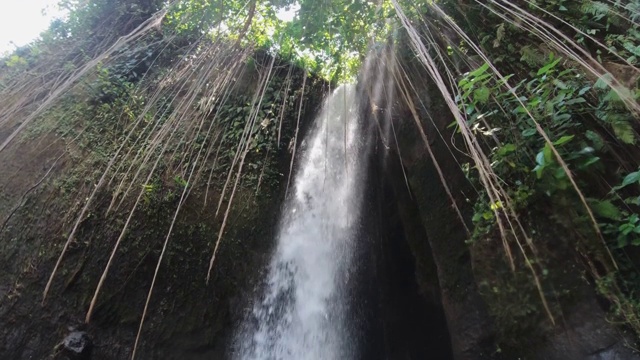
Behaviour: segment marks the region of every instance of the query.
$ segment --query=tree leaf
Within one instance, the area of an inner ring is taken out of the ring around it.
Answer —
[[[553,143],[555,146],[559,146],[564,144],[570,141],[574,138],[574,135],[567,135],[569,136],[564,136],[557,140]]]
[[[553,163],[554,159],[553,153],[549,144],[545,144],[545,145],[543,149],[544,158],[547,164],[549,164]]]
[[[475,109],[474,105],[472,104],[468,104],[466,107],[465,113],[468,115],[472,114]]]
[[[586,102],[585,98],[579,97],[577,98],[576,98],[566,101],[566,105],[570,105],[582,103]]]
[[[581,89],[580,90],[578,93],[579,96],[581,96],[585,94],[585,93],[591,89],[591,86],[586,86]]]
[[[489,98],[490,94],[490,90],[485,86],[483,86],[480,88],[475,90],[474,92],[474,96],[475,100],[480,102],[482,103],[486,103]]]
[[[484,63],[482,66],[468,74],[468,77],[476,77],[486,72],[486,71],[489,67],[489,65],[488,63]]]
[[[545,66],[538,70],[537,75],[538,76],[545,74],[546,74],[554,67],[559,63],[561,59],[559,58],[552,62],[545,65]]]
[[[593,131],[589,130],[587,130],[585,134],[586,137],[591,141],[592,145],[595,149],[596,150],[601,150],[604,146],[604,141],[600,135]]]
[[[543,152],[539,152],[536,156],[536,161],[538,165],[543,166],[545,165],[545,157]]]
[[[622,184],[613,188],[614,190],[618,190],[632,184],[640,182],[640,169],[639,171],[633,172],[627,175],[623,180]]]
[[[621,236],[619,237],[618,238],[618,247],[621,248],[622,248],[628,245],[628,238],[627,240],[626,236]]]
[[[515,145],[511,143],[507,143],[498,149],[497,154],[501,156],[504,156],[516,150],[516,146]]]
[[[606,83],[608,82],[612,82],[613,76],[609,73],[607,73],[598,79],[594,85],[594,88],[602,90],[607,88],[610,86]]]
[[[594,199],[588,199],[589,205],[594,213],[595,214],[600,217],[605,218],[612,220],[619,220],[621,217],[621,212],[612,202],[608,201],[602,201]]]

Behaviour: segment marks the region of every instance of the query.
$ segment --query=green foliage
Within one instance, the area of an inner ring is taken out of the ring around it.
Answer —
[[[323,69],[323,73],[329,78],[341,79],[353,77],[370,45],[383,40],[387,35],[390,29],[386,21],[391,15],[391,8],[388,2],[382,2],[380,7],[373,2],[366,2],[347,0],[334,0],[329,2],[309,1],[302,1],[298,17],[285,29],[291,32],[289,36],[300,39],[300,43],[312,52],[320,62],[329,65],[329,69]]]
[[[180,175],[176,175],[175,177],[174,175],[174,181],[176,185],[180,188],[185,188],[188,186],[188,182],[181,176]]]
[[[298,88],[286,92],[285,78],[274,76],[266,87],[264,97],[260,98],[250,94],[234,93],[222,104],[217,105],[214,112],[222,132],[221,147],[216,171],[226,176],[235,157],[243,154],[238,151],[246,151],[244,170],[242,174],[244,179],[243,185],[255,191],[259,187],[273,188],[281,180],[282,176],[277,169],[277,165],[284,150],[289,146],[295,125],[292,120],[297,118],[297,105],[300,101],[302,90]],[[291,80],[294,84],[302,82],[298,75],[293,75]]]
[[[620,142],[626,144],[636,143],[635,132],[630,128],[629,119],[615,116],[629,113],[622,111],[619,99],[612,96],[613,90],[606,90],[599,84],[592,85],[575,71],[558,69],[561,59],[552,57],[536,71],[533,79],[520,81],[516,87],[517,97],[513,92],[501,90],[503,81],[496,80],[489,72],[486,64],[467,74],[458,83],[461,93],[457,98],[461,110],[466,114],[470,126],[481,136],[501,139],[499,145],[492,148],[490,156],[495,173],[508,184],[507,190],[517,209],[525,209],[535,194],[546,194],[553,203],[566,204],[574,196],[571,183],[564,169],[558,162],[549,144],[543,140],[531,118],[535,118],[545,132],[552,140],[553,145],[570,168],[574,176],[585,185],[585,181],[601,170],[601,157],[606,155],[606,148],[603,136],[591,128],[584,128],[585,122],[609,119],[604,125],[610,125]],[[615,222],[603,227],[605,233],[616,239],[619,247],[637,242],[628,238],[635,233],[637,216],[620,208],[611,200],[592,200],[590,204],[595,215]],[[494,220],[492,204],[480,201],[476,205],[474,221],[477,225],[477,235],[487,234]],[[640,181],[640,172],[635,172],[626,176],[616,191]],[[627,126],[632,130],[622,131],[623,126]],[[490,129],[486,120],[491,122]]]
[[[491,166],[511,200],[515,212],[525,218],[533,212],[549,213],[550,218],[568,231],[579,233],[580,244],[572,244],[599,261],[606,262],[606,251],[613,251],[622,270],[609,274],[600,280],[599,291],[613,303],[615,316],[638,329],[637,316],[640,302],[634,290],[638,285],[638,274],[630,267],[627,255],[617,252],[640,244],[640,199],[638,192],[640,181],[640,170],[621,176],[618,169],[610,166],[613,156],[619,162],[612,148],[624,148],[637,142],[633,115],[626,107],[620,96],[638,99],[638,94],[623,88],[611,89],[603,78],[594,83],[568,63],[551,54],[542,61],[540,54],[525,48],[520,56],[530,65],[506,78],[519,80],[511,91],[490,70],[487,64],[465,74],[458,82],[459,93],[456,100],[470,127],[489,152]],[[482,194],[474,206],[474,235],[471,243],[478,244],[478,240],[496,234],[496,210],[500,210],[500,204],[489,203],[488,198]],[[566,171],[557,160],[551,144],[566,164],[581,190],[590,197],[586,200],[597,220],[608,250],[602,249],[602,242],[592,229],[589,216],[578,198]],[[603,193],[601,189],[602,178],[614,186],[611,193]],[[468,176],[480,186],[478,176],[472,171]],[[559,8],[566,5],[567,12],[572,3],[554,2]],[[552,140],[550,144],[541,137],[541,130]],[[497,300],[495,288],[487,297]],[[624,284],[624,289],[616,288],[616,284]],[[508,311],[505,316],[511,316],[516,312]],[[601,13],[589,13],[595,18]]]
[[[214,38],[224,36],[232,40],[278,53],[282,56],[320,74],[325,78],[339,81],[352,80],[357,72],[365,54],[372,43],[383,40],[389,34],[390,26],[386,20],[392,15],[390,3],[386,0],[379,6],[372,2],[364,2],[349,0],[316,1],[270,0],[255,0],[250,1],[226,0],[211,1],[199,0],[180,0],[171,7],[164,24],[174,32],[194,41],[203,36],[203,29],[210,29],[209,34]],[[278,18],[278,11],[289,8],[294,5],[300,7],[292,21],[283,21]]]
[[[557,161],[550,145],[543,140],[531,118],[535,118],[550,138],[564,160],[580,171],[586,171],[597,165],[599,157],[595,155],[595,148],[602,146],[591,139],[599,139],[594,132],[588,134],[580,131],[581,124],[578,117],[594,111],[588,104],[584,96],[591,87],[572,70],[555,70],[561,59],[551,57],[547,63],[535,72],[535,77],[531,80],[522,80],[515,88],[518,97],[510,91],[502,91],[504,80],[495,80],[489,72],[486,64],[467,74],[459,83],[461,95],[457,97],[460,109],[467,115],[468,123],[481,136],[503,138],[502,143],[491,150],[491,158],[494,169],[500,177],[519,183],[514,189],[524,186],[550,195],[570,188],[570,183],[566,173]],[[520,193],[517,197],[522,200]],[[512,195],[516,195],[516,189]]]
[[[623,178],[621,184],[613,187],[612,191],[608,195],[606,200],[598,201],[592,201],[592,208],[595,214],[602,220],[601,225],[603,232],[611,237],[615,242],[615,247],[619,248],[623,248],[629,245],[637,246],[640,245],[640,219],[639,215],[640,203],[640,196],[632,191],[637,190],[640,183],[640,170],[628,174]],[[634,194],[625,198],[621,197],[623,193]]]
[[[26,59],[22,57],[17,54],[13,54],[5,61],[5,65],[10,68],[25,68],[28,63]]]
[[[163,6],[163,0],[140,0],[136,1],[118,0],[92,0],[88,1],[74,0],[61,0],[58,5],[69,12],[69,17],[64,23],[56,22],[53,29],[57,36],[61,38],[69,37],[80,38],[89,38],[95,43],[108,37],[126,35],[146,20]]]
[[[607,125],[611,127],[617,137],[623,142],[627,144],[636,144],[636,133],[631,124],[634,122],[632,113],[627,110],[625,105],[618,92],[626,93],[628,98],[635,98],[628,89],[620,88],[613,89],[607,87],[604,83],[603,79],[599,79],[594,86],[598,94],[600,101],[597,107],[596,114],[597,118]],[[640,98],[637,93],[635,95],[636,100]]]

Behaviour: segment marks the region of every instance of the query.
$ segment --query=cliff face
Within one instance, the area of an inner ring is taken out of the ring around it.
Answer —
[[[133,200],[125,197],[121,205],[108,213],[117,190],[117,180],[100,190],[85,218],[81,221],[45,301],[41,303],[45,285],[76,218],[118,143],[103,145],[102,141],[90,142],[106,135],[107,125],[98,123],[73,138],[59,131],[43,134],[33,131],[0,154],[0,218],[2,222],[0,235],[0,358],[12,359],[66,357],[61,341],[74,329],[86,332],[93,341],[93,359],[122,359],[130,356],[150,283],[185,182],[179,169],[161,166],[152,182],[145,185],[146,191],[115,256],[89,324],[84,324],[84,318],[100,277],[129,214]],[[229,197],[229,191],[222,203],[220,214],[216,215],[220,195],[227,179],[229,162],[237,148],[232,139],[222,139],[204,163],[203,180],[195,185],[176,219],[150,304],[138,352],[139,358],[225,358],[226,345],[253,295],[254,286],[270,253],[281,203],[285,193],[296,131],[300,142],[323,97],[323,82],[308,78],[300,107],[303,73],[297,69],[288,77],[287,67],[276,71],[271,82],[283,84],[287,77],[291,82],[291,111],[283,113],[279,141],[268,153],[250,154],[231,208],[209,283],[206,282],[207,271]],[[236,82],[229,101],[244,106],[257,90],[260,73],[250,66]],[[77,128],[92,120],[79,118]],[[270,96],[283,91],[284,87],[272,90]],[[42,117],[56,116],[55,109]],[[268,124],[277,130],[280,124]]]
[[[241,116],[258,90],[270,58],[257,54],[260,61],[235,79],[228,106],[220,111],[227,126],[216,144],[195,138],[158,155],[162,161],[154,181],[133,183],[133,188],[145,188],[138,211],[128,220],[133,199],[122,196],[117,181],[132,174],[114,172],[112,182],[100,189],[68,249],[46,300],[41,303],[44,287],[76,219],[120,139],[115,134],[127,123],[120,118],[110,124],[102,116],[116,108],[114,94],[87,100],[86,94],[73,94],[58,107],[42,115],[43,121],[0,154],[0,359],[66,358],[64,339],[69,333],[86,332],[93,341],[93,359],[120,359],[130,356],[154,270],[187,182],[184,178],[190,162],[174,161],[185,143],[202,141],[199,147],[216,149],[204,160],[202,181],[194,186],[176,219],[150,304],[138,352],[139,358],[229,359],[229,343],[235,328],[249,309],[271,251],[280,208],[286,192],[293,152],[316,113],[328,88],[320,79],[306,78],[298,69],[289,74],[287,64],[278,64],[263,107],[255,146],[247,155],[247,166],[238,184],[209,283],[205,281],[209,262],[222,225],[229,193],[220,201],[247,117]],[[553,239],[574,236],[550,221],[543,199],[533,204],[525,225],[536,232],[552,275],[544,280],[550,294],[559,294],[552,305],[564,321],[553,327],[545,317],[534,286],[522,269],[511,273],[495,232],[472,243],[473,213],[478,194],[460,165],[470,162],[456,147],[461,143],[449,125],[454,120],[426,74],[417,73],[414,103],[422,106],[416,114],[406,102],[392,96],[371,96],[366,77],[362,81],[362,118],[378,128],[366,189],[366,207],[357,275],[350,285],[363,301],[352,307],[370,320],[358,325],[366,336],[361,341],[363,359],[436,358],[474,359],[527,357],[537,359],[635,357],[623,344],[629,336],[606,321],[605,311],[576,249]],[[107,276],[91,322],[84,324],[84,318],[101,275],[125,222],[130,224]],[[281,128],[269,108],[289,97],[291,110],[283,113]],[[9,136],[13,128],[1,128],[0,141]],[[71,116],[75,122],[46,122]],[[416,117],[424,132],[426,143],[416,125]]]
[[[440,302],[443,309],[455,359],[491,359],[524,357],[535,359],[584,358],[639,358],[628,346],[635,340],[628,329],[616,327],[607,320],[607,302],[596,294],[597,282],[586,274],[584,257],[580,250],[567,245],[580,242],[580,233],[568,231],[561,222],[562,216],[550,208],[544,197],[538,197],[521,216],[521,220],[534,236],[546,269],[543,285],[556,318],[556,325],[552,325],[543,308],[532,279],[523,265],[525,260],[516,255],[516,271],[510,270],[499,232],[494,231],[479,238],[472,218],[481,187],[472,185],[468,177],[473,170],[460,135],[452,125],[454,118],[430,77],[410,60],[404,59],[402,65],[410,74],[414,89],[409,101],[400,97],[378,104],[391,115],[387,118],[394,123],[393,132],[386,135],[387,158],[383,167],[385,176],[392,188],[406,234],[422,232],[424,236],[407,238],[416,267],[415,276],[423,294],[429,294]],[[396,94],[400,94],[403,88],[396,83]]]
[[[116,130],[102,118],[90,118],[96,108],[111,112],[117,110],[118,96],[87,100],[85,94],[78,93],[43,115],[40,127],[29,132],[0,155],[1,166],[9,176],[0,177],[1,215],[2,221],[0,249],[0,337],[2,341],[0,357],[15,359],[44,358],[84,358],[68,352],[75,341],[90,350],[91,359],[122,359],[130,356],[156,265],[185,185],[185,171],[171,161],[179,149],[161,156],[159,170],[151,182],[137,184],[145,190],[137,211],[128,219],[134,199],[123,195],[117,181],[132,175],[114,172],[112,181],[98,191],[66,252],[45,302],[41,296],[69,233],[121,138],[111,132]],[[207,269],[221,226],[229,194],[219,203],[242,127],[240,114],[261,86],[265,67],[250,67],[236,80],[220,119],[241,130],[226,132],[218,143],[202,143],[214,149],[204,164],[203,179],[193,187],[176,218],[150,303],[137,352],[138,358],[187,359],[231,359],[231,338],[255,299],[271,253],[280,210],[286,191],[295,141],[301,143],[329,88],[321,80],[303,76],[299,69],[289,73],[287,64],[277,64],[265,104],[280,102],[288,86],[291,111],[284,112],[281,125],[272,123],[273,114],[260,124],[260,129],[278,128],[279,135],[259,140],[271,149],[265,153],[261,147],[247,155],[247,170],[242,174],[208,284],[206,280]],[[385,153],[378,143],[369,160],[371,171],[367,178],[365,214],[357,253],[358,265],[348,285],[354,296],[350,309],[366,320],[354,325],[363,336],[359,345],[363,359],[380,359],[404,357],[421,358],[436,353],[441,358],[451,357],[450,344],[440,300],[436,273],[426,238],[412,201],[405,203],[407,192],[395,193],[394,187],[399,178],[385,171]],[[115,255],[89,323],[84,319],[98,283],[121,231],[128,222],[128,228]],[[75,123],[56,123],[57,115],[69,113],[71,108]],[[270,58],[257,54],[260,65],[269,64]],[[372,121],[363,110],[363,121]],[[371,107],[364,99],[363,109]],[[303,103],[298,102],[304,88]]]
[[[470,251],[466,242],[470,238],[464,226],[470,227],[471,210],[470,203],[473,190],[444,139],[450,139],[450,133],[446,126],[452,121],[443,101],[433,94],[426,78],[414,81],[421,86],[416,97],[427,101],[426,107],[430,113],[417,114],[429,142],[424,142],[412,113],[407,106],[397,99],[386,99],[378,100],[381,110],[373,116],[388,121],[393,121],[393,128],[383,136],[386,148],[383,165],[383,175],[397,207],[399,225],[405,234],[415,268],[414,274],[421,296],[443,309],[454,359],[492,358],[495,354],[494,341],[495,330],[485,304],[480,295],[473,271]],[[458,215],[440,179],[439,171],[446,182],[464,219]],[[430,150],[438,162],[439,170],[429,156]],[[396,94],[400,94],[401,87],[397,84]]]

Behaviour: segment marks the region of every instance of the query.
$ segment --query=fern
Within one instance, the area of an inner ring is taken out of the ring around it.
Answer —
[[[587,14],[593,16],[593,20],[598,21],[600,20],[609,14],[610,9],[609,5],[598,1],[586,1],[582,6],[582,11]]]
[[[630,1],[625,7],[625,9],[629,12],[632,22],[637,24],[640,19],[640,2],[638,1]]]
[[[636,135],[628,114],[616,112],[616,109],[621,105],[621,101],[612,101],[606,97],[602,100],[608,105],[604,106],[601,103],[601,108],[595,112],[597,118],[609,125],[618,139],[626,144],[636,144]],[[612,89],[609,94],[615,93]]]
[[[587,199],[590,207],[597,216],[608,219],[613,220],[617,220],[621,219],[622,215],[621,211],[610,201],[605,201],[594,199]]]
[[[519,60],[526,62],[529,66],[535,67],[544,64],[546,59],[544,55],[539,50],[535,49],[528,45],[522,47],[520,51],[521,55],[521,59]]]
[[[613,130],[616,136],[623,142],[627,144],[635,144],[636,140],[635,133],[633,128],[629,122],[625,121],[616,121],[611,124]]]

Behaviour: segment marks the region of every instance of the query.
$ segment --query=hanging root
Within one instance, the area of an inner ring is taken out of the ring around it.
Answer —
[[[478,143],[462,113],[458,108],[450,91],[441,75],[435,59],[430,55],[421,37],[404,13],[397,0],[392,0],[395,11],[408,34],[414,51],[441,93],[446,104],[452,113],[460,130],[470,155],[476,166],[480,180],[486,191],[490,203],[495,204],[502,203],[506,216],[502,216],[500,208],[495,205],[492,209],[500,232],[503,245],[512,270],[515,271],[515,262],[509,244],[509,232],[516,243],[532,275],[542,303],[550,321],[555,325],[555,320],[547,301],[537,272],[532,265],[533,261],[523,245],[518,234],[523,234],[528,247],[532,250],[534,258],[536,253],[533,243],[520,223],[507,193],[502,187],[498,178],[493,170],[487,157]],[[451,26],[458,31],[461,36],[468,38],[464,32],[447,17],[446,21],[451,22]],[[482,52],[469,41],[471,47],[482,56]],[[485,56],[486,60],[495,72],[499,74],[497,70]],[[439,9],[435,3],[430,6],[438,13]],[[434,46],[434,51],[440,51],[438,47]],[[504,223],[508,226],[510,230],[508,233]],[[431,32],[427,26],[427,33]],[[515,228],[513,222],[518,226]],[[504,79],[500,74],[500,79]]]

